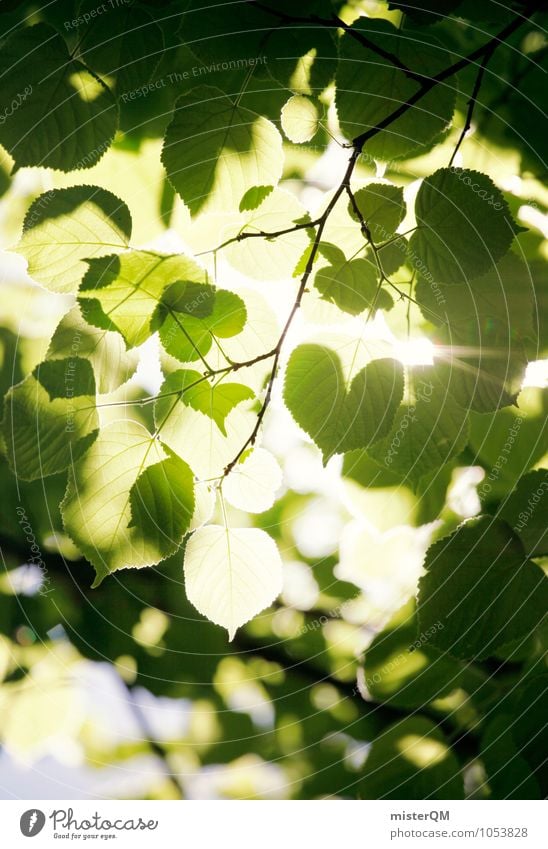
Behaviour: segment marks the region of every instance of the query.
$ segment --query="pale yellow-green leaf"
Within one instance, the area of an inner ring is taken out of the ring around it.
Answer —
[[[272,350],[276,344],[280,334],[280,325],[272,308],[264,297],[248,288],[236,290],[245,302],[247,314],[247,321],[241,333],[233,337],[223,340],[223,349],[232,360],[238,362],[248,361],[266,351]],[[244,369],[238,372],[238,381],[245,383],[255,388],[254,375],[258,373],[262,376],[271,361],[267,360],[256,367]]]
[[[303,143],[311,140],[315,134],[318,128],[318,113],[315,104],[307,97],[300,95],[295,95],[290,98],[283,107],[281,111],[281,123],[283,131],[289,140],[295,143]]]
[[[236,630],[273,602],[282,589],[282,563],[276,544],[266,532],[255,528],[241,528],[233,529],[217,525],[210,525],[195,532],[186,547],[184,566],[186,595],[195,608],[212,621],[228,630],[230,641],[234,637]]]
[[[194,531],[206,524],[211,518],[215,509],[216,497],[216,493],[210,484],[202,481],[196,482],[194,490],[195,504],[194,512],[189,525],[189,531]]]
[[[310,241],[306,229],[301,229],[272,239],[253,237],[236,242],[227,247],[226,256],[231,265],[243,274],[255,280],[269,280],[290,279],[294,269]],[[239,219],[228,223],[223,234],[223,239],[227,239],[242,233],[274,233],[291,227],[296,223],[306,220],[307,216],[306,210],[293,195],[282,189],[275,189],[260,205],[257,209],[242,213]]]
[[[177,100],[171,122],[167,129],[161,157],[171,182],[193,215],[217,208],[238,209],[243,196],[253,187],[276,185],[281,175],[283,160],[281,136],[275,126],[265,118],[239,105],[216,88],[199,85]]]
[[[168,415],[164,414],[165,404],[161,406],[161,415],[157,415],[157,425],[161,427],[161,439],[166,445],[187,462],[199,480],[207,480],[221,476],[226,466],[238,453],[254,426],[256,415],[251,408],[253,402],[249,400],[239,404],[230,411],[224,421],[225,435],[211,417],[186,405],[176,398],[173,402],[173,411]]]
[[[127,351],[120,334],[95,327],[83,319],[78,304],[64,316],[57,327],[51,340],[47,353],[47,359],[60,359],[78,356],[89,359],[93,368],[98,393],[103,394],[112,392],[132,377],[137,366],[138,357],[135,351]]]
[[[158,441],[153,439],[145,427],[131,420],[114,422],[103,428],[93,446],[69,471],[69,482],[62,508],[65,529],[73,541],[96,569],[96,586],[108,574],[118,569],[153,565],[177,548],[177,541],[165,547],[149,534],[132,524],[130,492],[142,472],[154,464],[164,460],[166,456]]]
[[[248,512],[259,513],[269,509],[273,505],[276,493],[282,483],[282,471],[277,461],[271,453],[261,448],[255,448],[252,453],[234,467],[223,483],[223,494],[226,500],[235,507]]]
[[[14,472],[21,480],[33,480],[62,471],[88,447],[93,440],[98,424],[93,383],[84,378],[91,376],[91,367],[87,361],[76,357],[60,364],[65,373],[55,394],[51,386],[52,396],[40,380],[40,366],[20,383],[10,389],[5,399],[2,427],[8,461]],[[83,382],[77,379],[83,374]],[[42,370],[49,364],[44,363]]]
[[[110,192],[97,186],[82,185],[63,189],[50,190],[36,199],[28,210],[23,226],[23,234],[16,250],[28,260],[28,273],[33,279],[52,291],[62,293],[75,293],[87,268],[84,259],[100,257],[124,250],[128,245],[132,226],[130,213],[125,203]]]
[[[185,292],[185,284],[207,284],[207,273],[192,259],[181,254],[161,254],[147,251],[133,250],[120,255],[108,256],[91,260],[79,293],[79,301],[83,312],[90,323],[118,331],[124,338],[129,348],[143,343],[153,332],[151,321],[158,304],[172,283],[178,283]]]

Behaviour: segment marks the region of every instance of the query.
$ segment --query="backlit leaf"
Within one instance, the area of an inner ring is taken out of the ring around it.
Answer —
[[[128,348],[139,345],[149,337],[155,328],[151,324],[152,318],[165,293],[167,297],[166,310],[180,311],[181,304],[175,298],[175,307],[170,306],[174,301],[173,284],[177,283],[178,289],[176,293],[180,300],[186,292],[186,287],[190,288],[189,300],[182,305],[188,313],[192,313],[192,304],[196,303],[196,310],[200,313],[204,301],[214,297],[214,288],[207,285],[207,273],[194,261],[182,255],[163,255],[146,251],[133,251],[120,255],[113,255],[91,260],[79,292],[79,302],[85,316],[90,323],[108,330],[117,330],[123,337]],[[203,286],[196,295],[196,284]],[[175,316],[174,321],[180,320]]]
[[[289,99],[282,109],[281,114],[281,123],[283,131],[289,140],[295,143],[303,143],[311,140],[317,131],[318,125],[318,114],[317,109],[313,101],[306,97],[297,94]]]
[[[402,404],[396,415],[389,433],[369,448],[368,452],[381,466],[397,474],[404,480],[416,485],[422,476],[442,466],[464,449],[468,438],[468,425],[465,411],[453,400],[436,367],[413,367],[409,372],[409,389],[413,397]]]
[[[13,156],[17,166],[38,166],[55,168],[65,171],[92,167],[109,147],[116,131],[118,115],[115,99],[105,83],[89,71],[83,63],[71,57],[62,36],[51,25],[40,23],[34,26],[21,28],[10,36],[2,46],[0,65],[2,81],[0,99],[0,113],[10,116],[0,124],[0,141]],[[21,104],[15,109],[11,106],[15,102]]]
[[[324,299],[336,304],[339,308],[353,315],[357,315],[368,309],[389,309],[393,304],[392,298],[387,291],[380,289],[378,268],[372,260],[361,258],[347,260],[343,252],[335,246],[323,244],[321,248],[322,255],[328,260],[330,264],[319,269],[316,273],[314,280],[314,284]]]
[[[32,480],[64,470],[87,449],[95,437],[98,426],[97,412],[95,406],[95,381],[90,361],[75,356],[67,359],[43,363],[32,374],[10,389],[6,397],[3,424],[3,435],[6,442],[8,460],[14,472],[23,480]]]
[[[282,483],[282,471],[276,459],[267,451],[261,448],[255,448],[251,453],[241,459],[234,467],[223,483],[223,495],[230,504],[239,509],[255,513],[260,513],[266,511],[273,505],[276,493]]]
[[[138,423],[126,419],[103,427],[92,448],[69,469],[69,480],[62,511],[66,532],[96,569],[95,587],[108,575],[118,569],[150,566],[176,551],[189,524],[192,512],[193,496],[190,489],[191,478],[186,465],[166,455],[160,444]]]
[[[124,250],[128,245],[132,226],[130,213],[126,205],[113,194],[97,186],[76,186],[65,189],[53,189],[38,197],[30,207],[24,220],[22,237],[17,250],[28,260],[28,273],[33,279],[54,292],[75,293],[87,269],[84,260]]]
[[[230,641],[234,638],[237,629],[273,602],[282,589],[282,563],[274,541],[266,532],[253,528],[228,528],[217,525],[210,525],[195,532],[186,547],[184,565],[186,595],[192,604],[212,621],[228,630]]]
[[[193,89],[192,93],[177,100],[172,121],[166,133],[162,157],[169,179],[193,215],[214,203],[223,208],[237,209],[245,193],[254,186],[271,186],[276,184],[281,176],[282,156],[282,139],[276,128],[267,119],[235,104],[218,89],[203,86]]]
[[[214,342],[214,338],[226,339],[238,335],[246,325],[247,309],[243,300],[237,295],[227,290],[216,290],[210,314],[202,318],[190,312],[185,313],[167,312],[162,309],[157,320],[161,320],[160,337],[162,344],[168,354],[183,362],[193,362],[207,355]]]
[[[422,31],[419,39],[408,36],[401,38],[393,24],[378,18],[360,17],[353,26],[353,30],[384,50],[395,55],[408,68],[418,74],[418,79],[410,79],[403,70],[396,68],[389,58],[378,54],[347,33],[341,38],[340,57],[336,80],[337,85],[336,102],[341,128],[348,139],[353,139],[377,125],[394,112],[418,90],[422,77],[434,75],[451,63],[449,53]],[[417,152],[430,143],[443,132],[451,120],[455,102],[455,89],[437,87],[428,93],[404,114],[366,143],[364,150],[372,156],[384,160],[396,159]]]
[[[487,176],[474,171],[456,168],[442,168],[423,181],[416,198],[415,211],[418,228],[411,238],[410,247],[422,261],[429,274],[439,283],[464,283],[489,270],[509,249],[515,233],[515,226],[506,203],[500,191]]]
[[[284,389],[284,399],[295,420],[307,432],[322,451],[325,463],[334,454],[370,445],[384,436],[390,428],[403,393],[403,379],[402,368],[396,361],[388,359],[372,361],[354,377],[348,386],[345,382],[339,357],[333,350],[317,345],[307,344],[298,347],[291,355],[287,368]]]
[[[405,206],[403,198],[403,191],[400,187],[386,183],[371,183],[354,192],[354,199],[361,216],[366,223],[371,233],[374,244],[383,242],[392,236],[405,216]],[[357,222],[359,219],[353,205],[349,202],[349,213]]]
[[[534,557],[548,554],[548,514],[547,510],[548,500],[548,469],[538,469],[523,476],[519,481],[516,488],[505,501],[499,515],[510,525],[521,540],[527,554]]]
[[[138,363],[134,352],[127,352],[119,334],[92,326],[83,319],[79,307],[75,306],[62,319],[56,329],[48,347],[47,356],[49,360],[63,359],[76,356],[87,359],[91,362],[99,394],[111,392],[132,377]]]

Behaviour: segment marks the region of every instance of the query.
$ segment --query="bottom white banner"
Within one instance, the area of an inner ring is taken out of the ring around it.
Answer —
[[[73,844],[102,845],[107,841],[115,848],[144,846],[179,847],[190,844],[222,845],[224,849],[279,849],[280,845],[295,847],[301,840],[324,847],[348,840],[352,847],[407,847],[510,846],[537,849],[547,846],[546,825],[542,823],[543,803],[526,801],[451,801],[447,802],[399,801],[210,801],[167,802],[145,801],[11,801],[0,802],[2,843],[7,849],[29,845],[29,840],[36,839],[35,848]]]

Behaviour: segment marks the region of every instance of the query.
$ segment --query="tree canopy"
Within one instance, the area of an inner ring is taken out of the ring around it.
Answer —
[[[84,772],[90,763],[124,763],[136,797],[321,798],[545,798],[541,756],[546,702],[548,511],[546,192],[544,89],[548,16],[533,3],[324,0],[202,3],[197,0],[65,0],[54,4],[5,3],[0,10],[0,198],[3,263],[0,351],[2,356],[2,454],[0,700],[5,756],[34,762],[76,739]],[[95,675],[116,691],[117,714],[131,718],[135,731],[115,731],[103,705],[88,702]],[[154,777],[144,781],[138,758],[154,758]],[[162,709],[178,717],[163,726]]]

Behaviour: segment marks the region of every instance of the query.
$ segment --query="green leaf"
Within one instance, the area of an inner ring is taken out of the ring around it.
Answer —
[[[197,283],[191,281],[181,280],[168,286],[162,294],[161,305],[169,312],[183,313],[187,315],[192,315],[198,318],[203,318],[210,315],[213,311],[215,298],[215,288],[207,282]]]
[[[67,491],[61,507],[66,532],[96,569],[95,587],[108,575],[118,569],[151,566],[176,551],[190,520],[189,510],[194,498],[187,489],[190,479],[187,469],[166,455],[161,446],[140,423],[125,419],[103,427],[92,448],[70,468]]]
[[[432,286],[423,277],[418,280],[415,295],[426,319],[442,327],[434,339],[450,357],[450,362],[445,369],[447,376],[447,384],[456,401],[464,407],[484,413],[514,403],[522,383],[527,363],[526,346],[533,335],[533,303],[532,290],[525,264],[516,256],[510,252],[495,267],[469,285],[459,286],[439,284]]]
[[[314,284],[324,299],[333,303],[340,309],[353,315],[357,315],[368,309],[389,309],[394,304],[390,294],[379,288],[378,269],[374,262],[362,258],[347,260],[343,252],[335,246],[326,244],[321,244],[321,254],[331,263],[317,271],[314,280]]]
[[[214,337],[229,338],[240,333],[246,324],[247,312],[244,301],[237,295],[227,290],[216,290],[211,313],[203,318],[188,314],[180,314],[166,313],[163,309],[158,316],[158,321],[162,321],[160,328],[160,339],[166,352],[182,362],[192,362],[207,355],[212,345]]]
[[[318,111],[313,101],[306,97],[301,95],[293,95],[286,103],[281,111],[281,126],[287,138],[292,142],[299,144],[310,141],[316,133],[318,128]]]
[[[211,525],[195,531],[186,546],[184,564],[186,594],[189,600],[198,610],[212,621],[228,630],[229,640],[233,639],[237,629],[273,602],[282,589],[282,563],[275,543],[266,532],[255,528],[229,528],[217,525]]]
[[[224,210],[231,209],[237,210],[244,195],[251,187],[276,185],[280,178],[283,160],[281,137],[274,125],[263,117],[235,104],[217,89],[201,86],[179,99],[176,104],[172,121],[167,129],[161,158],[171,182],[193,215],[206,207],[217,206]]]
[[[47,351],[47,360],[61,360],[76,356],[89,360],[92,366],[98,394],[110,393],[129,380],[134,374],[138,361],[134,351],[126,352],[124,344],[118,333],[103,330],[90,325],[83,319],[79,307],[75,306],[62,318],[53,335]]]
[[[20,383],[10,389],[6,396],[2,429],[7,449],[6,453],[11,467],[21,480],[33,480],[63,471],[88,448],[96,436],[98,421],[95,403],[95,383],[90,362],[75,356],[68,359],[43,363]]]
[[[431,77],[452,63],[448,51],[423,31],[414,39],[410,33],[405,38],[389,21],[362,17],[352,27],[353,32],[372,42],[381,49],[396,56],[405,66],[419,75],[420,79],[411,79],[387,58],[370,49],[349,33],[344,34],[340,43],[340,58],[336,78],[336,105],[342,131],[348,139],[353,139],[380,123],[394,112],[418,90],[423,76]],[[383,160],[397,159],[418,152],[442,134],[452,119],[456,95],[453,87],[436,86],[404,114],[368,141],[363,148],[370,156]]]
[[[441,18],[445,18],[461,4],[461,0],[405,0],[405,2],[394,2],[391,0],[388,5],[389,9],[399,9],[403,12],[419,25],[426,26],[431,25]]]
[[[366,651],[363,669],[365,689],[373,700],[408,709],[422,707],[428,703],[446,696],[461,685],[461,667],[455,660],[440,653],[430,645],[430,632],[417,633],[417,624],[414,612],[407,607],[400,610],[374,639]],[[442,625],[441,621],[434,626],[434,632]]]
[[[258,80],[264,93],[261,98],[263,102],[272,84],[272,78],[282,83],[284,89],[296,92],[309,94],[314,90],[322,90],[330,81],[336,65],[336,47],[332,35],[327,28],[293,22],[288,26],[280,26],[275,13],[265,11],[253,2],[237,4],[223,0],[215,6],[215,15],[199,0],[191,0],[181,26],[181,36],[197,55],[198,74],[215,73],[219,78],[219,85],[232,94],[243,91],[243,101],[249,93],[249,78]],[[306,8],[301,2],[298,15],[321,15],[328,19],[333,13],[328,0],[316,0]],[[287,0],[277,0],[274,11],[291,15],[295,13],[295,5]]]
[[[383,183],[372,183],[354,192],[354,199],[362,218],[364,219],[370,231],[374,243],[379,243],[387,240],[393,235],[405,216],[405,207],[402,188],[394,185]],[[352,204],[349,202],[348,209],[350,215],[355,221],[359,220]]]
[[[548,790],[548,777],[546,773],[545,755],[548,743],[548,728],[546,722],[546,718],[548,706],[548,676],[544,671],[543,674],[530,674],[529,680],[524,680],[512,695],[512,711],[513,715],[512,734],[521,756],[525,759],[541,788],[541,795],[544,799]]]
[[[80,358],[61,360],[46,360],[36,367],[34,374],[41,384],[46,390],[51,400],[62,398],[69,398],[81,396],[93,397],[95,393],[95,380],[93,371],[88,361]]]
[[[302,278],[306,270],[313,250],[314,254],[312,262],[312,268],[317,263],[320,256],[319,252],[314,249],[314,243],[310,242],[304,250],[291,275],[294,278]]]
[[[250,211],[256,209],[275,188],[272,186],[254,186],[247,191],[243,196],[238,207],[240,212]]]
[[[3,45],[0,57],[0,73],[2,80],[0,99],[0,113],[11,116],[0,125],[0,141],[14,158],[17,167],[28,166],[50,167],[65,171],[93,167],[113,141],[118,117],[115,99],[107,86],[81,63],[70,56],[63,38],[52,26],[42,23],[33,26],[20,29],[9,37]],[[13,103],[21,104],[13,110]]]
[[[402,522],[409,522],[412,515],[416,525],[426,524],[436,520],[445,506],[447,491],[451,483],[456,461],[451,461],[441,469],[436,469],[422,477],[414,487],[414,496],[402,486],[401,476],[374,461],[367,449],[347,453],[344,458],[342,473],[344,477],[350,479],[369,491],[363,494],[374,508],[379,504],[379,521],[377,525],[380,531],[394,526],[394,511],[387,512],[384,505],[391,506],[396,498],[397,509],[401,512]]]
[[[508,250],[516,232],[514,223],[504,197],[488,176],[478,172],[453,167],[440,169],[423,181],[416,198],[415,211],[418,228],[409,240],[411,249],[437,283],[465,283],[492,268]]]
[[[225,419],[234,407],[243,401],[253,399],[256,395],[247,385],[230,382],[223,382],[212,385],[208,380],[204,380],[199,372],[187,370],[177,370],[169,375],[163,385],[161,393],[168,392],[180,391],[184,403],[214,420],[220,431],[226,436]],[[157,422],[161,422],[162,416],[170,407],[169,401],[165,404],[161,398],[156,405],[156,414]]]
[[[91,20],[84,20],[77,33],[81,39],[81,56],[88,66],[98,73],[116,81],[116,91],[118,98],[123,98],[147,85],[162,56],[164,45],[163,33],[150,14],[134,4],[120,3],[118,6],[115,2],[107,7],[107,14],[97,14],[98,6],[96,0],[84,0],[78,9],[80,20],[87,14],[91,14]]]
[[[392,423],[394,415],[403,395],[403,371],[401,365],[394,360],[388,359],[373,360],[346,385],[340,361],[335,352],[320,345],[306,344],[295,349],[291,355],[287,368],[284,387],[284,399],[295,420],[311,437],[324,454],[324,464],[334,454],[368,446],[386,434]]]
[[[288,278],[291,274],[310,241],[312,231],[307,228],[303,228],[270,239],[254,237],[242,239],[227,246],[224,253],[231,265],[247,276],[257,280],[280,280]],[[307,223],[310,219],[304,206],[290,193],[276,187],[258,207],[230,220],[224,232],[227,239],[237,237],[245,233],[273,233],[290,228],[296,224]]]
[[[195,507],[193,474],[187,464],[174,454],[165,459],[148,467],[140,474],[130,490],[131,521],[129,527],[135,527],[146,537],[147,542],[155,545],[161,557],[173,553],[177,548],[184,534],[188,531]]]
[[[548,492],[548,469],[539,469],[523,476],[519,481],[516,488],[502,506],[499,516],[508,523],[519,537],[528,556],[535,557],[548,555],[548,531],[547,508],[548,498],[544,499]]]
[[[422,717],[408,717],[390,726],[375,739],[368,755],[359,789],[360,799],[392,799],[396,800],[413,799],[419,800],[460,799],[464,796],[463,783],[459,765],[443,735],[431,721]]]
[[[466,445],[468,437],[468,427],[466,414],[447,391],[437,366],[410,368],[408,372],[410,398],[399,408],[390,431],[386,436],[368,449],[368,453],[383,467],[416,485],[422,476],[445,465],[451,458],[458,455]]]
[[[132,251],[121,255],[113,255],[91,260],[79,292],[79,302],[84,315],[89,322],[99,327],[118,331],[123,337],[128,347],[134,347],[145,341],[155,329],[150,323],[161,300],[167,310],[191,312],[194,304],[198,315],[203,313],[205,304],[214,296],[215,289],[207,284],[207,272],[193,260],[180,254],[164,255],[146,251]]]
[[[223,382],[212,385],[197,372],[183,369],[171,373],[163,383],[154,408],[154,418],[163,442],[177,454],[185,459],[199,479],[204,480],[219,476],[241,447],[254,423],[254,414],[247,410],[254,395],[250,388],[242,384]]]
[[[538,463],[548,451],[548,391],[531,388],[523,389],[518,398],[519,408],[509,407],[492,414],[470,414],[470,447],[473,453],[471,460],[475,463],[479,462],[486,470],[484,479],[477,489],[481,499],[502,499],[516,486],[519,478]]]
[[[488,783],[491,790],[492,798],[499,799],[541,799],[541,792],[537,782],[526,760],[521,756],[520,751],[513,738],[512,729],[514,718],[511,714],[503,714],[495,717],[487,726],[481,741],[481,758],[486,770]]]
[[[398,236],[392,241],[377,248],[378,258],[384,273],[388,277],[395,273],[405,263],[408,256],[408,242],[406,238],[402,236]],[[374,255],[372,247],[366,250],[366,257],[370,262],[374,262]]]
[[[97,186],[75,186],[67,189],[53,189],[38,197],[31,205],[25,217],[22,237],[16,250],[28,260],[28,273],[35,280],[52,291],[63,293],[75,293],[87,268],[84,260],[124,250],[128,245],[132,227],[131,216],[127,206],[113,194]]]
[[[418,602],[419,627],[422,631],[431,628],[440,620],[444,628],[436,630],[430,639],[433,646],[461,658],[479,660],[492,656],[497,649],[532,632],[543,619],[548,603],[548,580],[540,568],[528,559],[519,540],[505,522],[486,516],[464,524],[448,537],[437,541],[428,551],[425,564],[426,574],[420,579]]]

